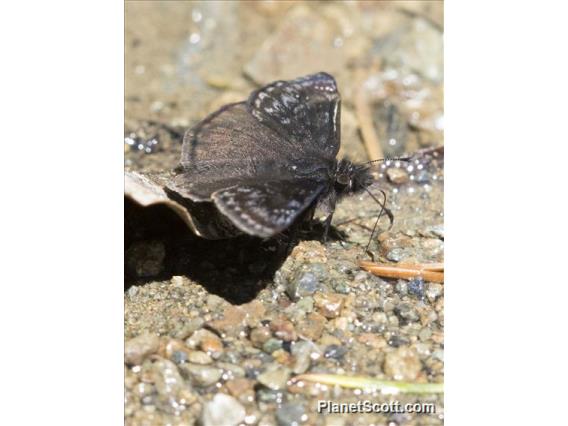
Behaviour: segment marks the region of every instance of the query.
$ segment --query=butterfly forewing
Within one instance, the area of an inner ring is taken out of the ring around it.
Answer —
[[[287,140],[301,152],[308,154],[314,154],[327,159],[335,159],[340,146],[340,98],[334,78],[326,73],[320,73],[290,81],[277,81],[253,93],[249,98],[248,103],[251,110],[251,114],[268,127],[275,130],[282,138]]]
[[[228,105],[212,114],[186,133],[182,148],[181,165],[188,169],[204,167],[209,164],[219,165],[225,162],[233,163],[248,157],[269,158],[280,158],[287,153],[286,147],[287,141],[252,116],[246,103],[242,102]]]
[[[170,189],[184,192],[181,194],[196,201],[207,201],[214,191],[243,182],[250,182],[255,180],[269,178],[273,173],[291,176],[292,170],[290,166],[294,161],[293,157],[297,150],[275,132],[252,116],[245,103],[231,104],[210,116],[186,133],[182,149],[181,174],[175,177]]]

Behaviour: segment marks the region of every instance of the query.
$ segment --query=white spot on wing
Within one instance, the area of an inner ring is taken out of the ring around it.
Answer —
[[[333,121],[334,132],[337,132],[337,118],[338,112],[339,102],[336,102],[334,108],[333,117],[332,121]]]

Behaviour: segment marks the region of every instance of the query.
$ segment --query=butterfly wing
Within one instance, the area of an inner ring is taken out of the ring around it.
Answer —
[[[276,168],[286,164],[287,153],[293,149],[277,133],[253,117],[245,101],[225,106],[208,117],[186,133],[182,147],[181,164],[182,172],[173,178],[168,185],[169,188],[194,201],[210,201],[211,194],[220,189],[251,181],[264,175],[277,172]],[[281,172],[286,173],[285,169]]]
[[[247,234],[265,238],[271,237],[281,232],[291,225],[314,201],[323,190],[325,186],[323,183],[313,180],[304,179],[291,182],[283,181],[268,181],[255,184],[234,186],[217,191],[212,195],[213,200],[219,211],[229,218],[234,225]]]
[[[335,159],[340,145],[340,98],[335,80],[331,75],[322,72],[289,81],[277,81],[252,93],[248,100],[248,104],[252,115],[261,122],[289,141],[289,143],[306,154],[313,154],[331,160]]]
[[[246,102],[227,105],[209,116],[188,132],[184,138],[181,161],[182,172],[171,181],[169,188],[194,201],[208,201],[215,191],[239,184],[253,184],[258,181],[279,180],[294,180],[299,165],[306,162],[316,163],[313,169],[324,168],[333,162],[339,148],[339,126],[340,102],[335,81],[329,74],[320,73],[294,80],[276,82],[254,92]]]

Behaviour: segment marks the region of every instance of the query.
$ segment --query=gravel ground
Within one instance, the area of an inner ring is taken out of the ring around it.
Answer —
[[[364,251],[379,210],[368,194],[345,198],[335,211],[333,239],[321,242],[321,224],[307,224],[300,232],[300,242],[287,254],[280,249],[287,241],[261,241],[246,236],[223,241],[208,241],[196,237],[174,213],[164,206],[144,207],[126,201],[125,306],[125,421],[127,425],[199,424],[208,425],[435,425],[444,423],[442,395],[391,395],[290,380],[302,373],[331,373],[419,383],[443,383],[444,335],[444,284],[412,280],[381,279],[359,268],[358,259],[369,259]],[[348,3],[126,2],[125,170],[164,175],[178,163],[182,131],[225,103],[244,99],[258,84],[324,70],[336,76],[342,96],[342,151],[356,161],[367,161],[363,112],[358,106],[358,93],[365,92],[373,132],[381,142],[383,154],[395,155],[443,145],[442,4],[438,2]],[[369,248],[380,262],[443,262],[444,244],[443,205],[443,158],[418,154],[409,162],[390,162],[378,167],[371,193],[384,190],[395,219],[392,229],[383,218]],[[375,402],[434,402],[435,414],[317,414],[317,401],[354,402],[365,399]]]

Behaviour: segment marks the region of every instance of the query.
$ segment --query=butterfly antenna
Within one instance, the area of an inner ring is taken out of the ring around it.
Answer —
[[[364,251],[374,260],[374,256],[369,252],[369,248],[379,221],[383,214],[386,213],[389,218],[390,224],[389,229],[391,229],[394,221],[394,217],[391,211],[385,206],[387,197],[385,192],[379,189],[379,190],[383,197],[383,202],[379,201],[367,188],[364,188],[366,192],[370,195],[375,202],[381,206],[381,209],[373,227],[368,243]]]
[[[371,160],[363,164],[366,165],[371,164],[379,162],[396,161],[403,161],[408,162],[406,161],[411,161],[411,157],[386,157],[382,159]]]

